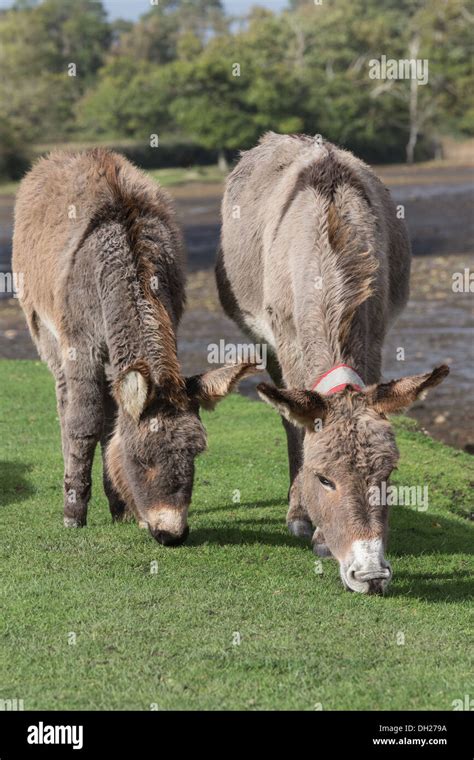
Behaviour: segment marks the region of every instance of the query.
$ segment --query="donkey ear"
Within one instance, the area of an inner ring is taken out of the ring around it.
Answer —
[[[149,368],[144,362],[140,362],[125,369],[118,378],[115,384],[115,395],[117,402],[122,409],[127,412],[137,423],[149,399],[152,386]]]
[[[425,396],[429,389],[441,383],[449,373],[449,366],[441,365],[429,373],[411,376],[368,387],[366,393],[369,403],[378,413],[387,414],[401,412],[413,404],[416,400]]]
[[[240,363],[233,365],[229,365],[209,371],[200,375],[196,375],[186,379],[186,386],[188,395],[198,400],[202,407],[209,410],[214,409],[215,405],[233,390],[238,384],[242,380],[246,377],[264,371],[257,368],[255,364],[249,363]]]
[[[257,387],[257,391],[261,399],[273,406],[280,414],[291,422],[314,432],[316,419],[323,420],[327,414],[328,406],[323,396],[313,391],[307,390],[295,390],[279,389],[272,385],[265,383],[260,383]]]

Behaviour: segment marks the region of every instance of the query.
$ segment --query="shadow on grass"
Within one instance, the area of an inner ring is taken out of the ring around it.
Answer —
[[[32,465],[26,463],[16,462],[0,461],[0,506],[5,506],[9,504],[25,500],[34,493],[34,487],[24,476],[32,470]]]
[[[457,519],[452,519],[434,513],[417,511],[403,506],[392,507],[390,519],[389,553],[396,556],[412,555],[417,556],[434,553],[451,554],[463,553],[468,554],[474,553],[474,545],[471,524],[467,520],[465,524]],[[250,510],[272,508],[280,506],[278,500],[261,500],[247,503],[226,504],[213,508],[192,510],[194,515],[199,516],[206,514],[232,512],[239,513],[239,524],[254,525],[257,532],[259,525],[285,524],[286,510],[286,502],[281,502],[283,509],[281,518],[269,517],[253,517]],[[219,527],[207,529],[210,541],[213,534],[235,531],[243,534],[237,526]],[[265,543],[265,536],[272,537],[271,544],[277,543],[271,533],[260,533],[262,543]],[[230,540],[230,543],[245,543],[245,541]],[[248,509],[245,519],[241,518]],[[299,541],[304,547],[305,541]]]
[[[396,559],[394,563],[394,581],[387,596],[413,598],[433,602],[457,602],[470,599],[474,596],[474,579],[468,569],[443,572],[442,563],[446,556],[462,554],[473,555],[472,529],[469,523],[427,512],[418,512],[406,507],[395,507],[392,512],[389,554],[393,557],[423,556],[434,567],[433,572],[398,571]],[[187,545],[197,546],[203,543],[216,544],[220,546],[233,545],[245,546],[259,544],[269,546],[287,546],[297,550],[310,551],[309,541],[296,538],[285,532],[264,530],[272,524],[278,524],[280,520],[276,518],[248,518],[235,525],[192,530]],[[234,505],[236,509],[277,506],[275,500]],[[216,512],[233,509],[229,506],[206,511]],[[280,523],[284,526],[284,514]],[[250,530],[249,525],[255,526]]]
[[[198,509],[194,512],[200,515],[218,512],[223,512],[237,510],[241,510],[263,508],[273,508],[277,507],[281,504],[283,510],[282,517],[283,523],[284,521],[288,506],[286,501],[280,501],[276,499],[271,499],[269,500],[263,500],[241,503],[242,502],[232,503],[224,502],[222,505],[205,509]]]
[[[427,512],[419,512],[399,506],[393,509],[391,518],[391,539],[389,543],[389,553],[396,557],[423,556],[433,567],[433,572],[398,571],[396,560],[393,564],[394,580],[388,595],[394,597],[416,598],[424,601],[433,602],[453,603],[472,599],[474,595],[474,577],[468,569],[454,569],[450,571],[443,571],[443,562],[451,555],[472,555],[474,545],[471,525],[467,520],[464,524],[458,520]]]
[[[254,530],[246,529],[242,529],[237,526],[233,527],[199,528],[191,529],[189,538],[186,542],[186,546],[198,546],[205,543],[212,544],[216,544],[220,546],[237,545],[247,546],[251,545],[260,544],[263,546],[288,546],[295,549],[310,549],[309,543],[285,533],[267,531],[256,525]]]
[[[398,572],[395,567],[393,583],[386,596],[400,598],[414,598],[424,601],[432,602],[455,603],[474,599],[474,585],[472,574],[455,571],[442,577],[437,573],[427,574],[423,577],[415,574]],[[397,580],[401,580],[402,584],[397,586]]]
[[[233,525],[191,529],[190,537],[186,543],[193,546],[203,543],[210,543],[222,546],[229,545],[250,545],[259,544],[271,546],[288,546],[294,548],[310,548],[310,541],[297,538],[287,532],[285,521],[287,506],[286,502],[282,501],[282,517],[252,517],[252,509],[266,509],[278,507],[280,503],[277,499],[256,500],[251,502],[225,503],[221,506],[205,509],[196,509],[194,513],[197,516],[214,513],[225,512],[239,513],[238,522]],[[270,525],[279,525],[283,527],[283,532],[271,532],[265,530],[265,526],[270,527]],[[243,525],[254,526],[254,530],[238,527]],[[228,517],[231,522],[233,517]],[[246,517],[241,519],[245,513]]]
[[[398,556],[412,555],[417,556],[436,553],[447,554],[474,554],[473,530],[470,522],[466,520],[464,524],[457,519],[452,519],[428,512],[420,512],[404,507],[393,507],[390,522],[389,553]]]

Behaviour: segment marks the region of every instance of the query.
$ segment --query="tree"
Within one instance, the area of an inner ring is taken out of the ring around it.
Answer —
[[[319,5],[310,0],[291,0],[291,10],[279,13],[256,7],[236,26],[223,12],[222,0],[161,0],[135,23],[120,20],[108,25],[102,3],[98,0],[17,0],[13,9],[0,13],[0,109],[5,137],[11,146],[11,133],[18,132],[24,142],[67,139],[70,135],[147,138],[150,134],[177,131],[207,148],[216,150],[223,164],[227,151],[249,148],[264,131],[319,133],[372,161],[415,160],[444,134],[474,134],[474,108],[470,106],[473,81],[471,60],[473,16],[465,0],[385,0],[381,9],[380,0],[325,0]],[[370,79],[369,62],[382,56],[394,59],[420,58],[429,60],[429,82],[423,86],[413,79]]]
[[[396,15],[389,10],[381,14],[373,0],[325,0],[323,5],[303,4],[297,12],[282,14],[292,35],[287,45],[286,62],[292,67],[299,82],[303,100],[298,110],[304,126],[302,130],[311,134],[319,133],[329,140],[350,148],[370,160],[382,160],[388,155],[400,157],[399,147],[406,124],[406,117],[397,113],[398,106],[391,96],[376,104],[371,98],[368,62],[374,55],[374,50],[387,49]]]
[[[85,89],[103,63],[111,38],[111,31],[101,0],[45,0],[35,8],[42,30],[50,42],[51,54],[48,68],[56,73],[63,73],[68,64],[72,62],[76,64],[79,87],[81,91]]]
[[[0,111],[15,129],[27,124],[30,140],[64,137],[72,126],[74,111],[73,106],[92,80],[106,53],[109,39],[109,31],[102,4],[94,0],[46,0],[39,5],[24,4],[21,10],[17,7],[5,13],[0,19],[0,66],[2,73],[0,84]]]
[[[25,172],[29,165],[30,157],[28,147],[28,141],[25,137],[25,134],[13,129],[11,125],[5,118],[0,115],[0,177],[2,180],[11,179],[19,179]]]
[[[251,147],[265,130],[272,129],[279,131],[298,131],[303,125],[305,91],[298,73],[288,63],[287,52],[291,45],[291,34],[286,24],[280,17],[267,12],[253,17],[247,29],[235,35],[221,35],[213,38],[196,61],[176,66],[177,78],[176,97],[171,106],[171,111],[181,128],[205,147],[217,151],[221,165],[225,165],[225,151]]]
[[[317,130],[333,141],[343,144],[371,160],[400,160],[404,154],[409,161],[414,160],[416,151],[438,141],[443,130],[468,133],[473,128],[472,113],[465,107],[472,89],[472,70],[469,53],[472,18],[462,0],[385,0],[382,13],[379,0],[325,0],[321,5],[293,0],[295,11],[284,15],[294,32],[298,53],[308,90],[305,130],[311,132]],[[380,60],[382,55],[394,60],[429,59],[429,81],[427,85],[419,84],[414,78],[388,79],[371,79],[368,75],[370,60]]]
[[[192,137],[205,147],[217,150],[221,166],[225,166],[225,149],[235,149],[251,143],[255,136],[255,127],[245,101],[245,96],[249,83],[249,72],[237,50],[234,40],[230,37],[222,37],[211,41],[200,57],[194,62],[179,62],[174,65],[177,86],[176,96],[171,105],[171,112],[177,123],[188,136]]]
[[[189,42],[190,36],[199,41],[200,50],[211,34],[224,31],[226,23],[221,0],[162,0],[139,19],[132,29],[121,36],[114,50],[116,55],[125,56],[158,64],[164,64],[174,61],[179,57],[178,52],[181,38],[187,36]]]
[[[374,88],[372,95],[376,98],[390,93],[408,114],[408,138],[406,144],[406,159],[408,163],[414,163],[416,147],[421,134],[437,143],[443,131],[473,132],[474,122],[462,121],[465,112],[465,103],[470,101],[469,95],[474,84],[471,65],[472,35],[474,18],[468,11],[465,3],[460,0],[433,0],[428,4],[422,0],[405,0],[405,24],[399,39],[402,46],[400,59],[426,61],[428,75],[426,84],[421,84],[412,76],[409,80],[399,79],[387,80]]]
[[[122,58],[111,60],[102,71],[97,86],[87,92],[78,105],[78,125],[85,134],[112,137],[138,137],[145,142],[151,133],[161,133],[174,125],[170,113],[170,102],[174,95],[174,76],[171,66],[158,67],[146,62]]]

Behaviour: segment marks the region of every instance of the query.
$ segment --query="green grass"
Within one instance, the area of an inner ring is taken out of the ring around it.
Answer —
[[[0,196],[6,196],[15,195],[18,189],[20,182],[18,181],[4,181],[0,183]]]
[[[390,555],[395,578],[386,598],[361,596],[343,591],[335,561],[323,560],[323,575],[315,574],[315,558],[307,546],[287,533],[285,521],[287,483],[285,443],[278,416],[265,405],[235,396],[223,402],[214,413],[203,415],[209,434],[209,450],[198,462],[189,543],[177,549],[162,548],[134,524],[112,526],[101,487],[99,456],[95,466],[95,484],[87,529],[69,530],[62,528],[62,466],[52,378],[41,363],[1,361],[0,366],[1,533],[0,556],[0,699],[23,698],[25,709],[163,709],[317,709],[318,703],[325,709],[452,709],[452,701],[473,693],[470,664],[472,616],[469,600],[472,590],[472,524],[460,515],[469,508],[469,482],[473,480],[472,459],[416,432],[408,420],[397,425],[402,458],[396,481],[401,484],[429,484],[430,503],[427,513],[401,507],[392,509]],[[240,490],[241,503],[233,503],[234,490]],[[235,631],[241,635],[241,645],[232,644]],[[70,632],[76,633],[76,645],[67,642]],[[156,560],[157,574],[149,572]],[[396,644],[403,633],[405,645]]]
[[[200,183],[216,183],[223,182],[225,176],[219,168],[214,164],[209,166],[199,166],[188,168],[179,167],[150,170],[147,173],[164,187],[172,187],[185,184]],[[6,181],[0,183],[0,196],[8,196],[16,194],[20,183],[19,181]]]
[[[149,175],[160,183],[164,187],[171,187],[195,182],[204,183],[216,183],[223,182],[225,176],[217,166],[212,165],[210,166],[198,166],[190,168],[166,168],[148,171]]]

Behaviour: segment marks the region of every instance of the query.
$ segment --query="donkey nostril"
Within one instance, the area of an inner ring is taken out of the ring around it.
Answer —
[[[356,581],[356,572],[354,569],[350,568],[349,568],[347,572],[347,578],[348,580],[353,582]]]
[[[174,547],[181,545],[187,538],[189,534],[189,528],[187,525],[182,534],[178,536],[167,531],[161,530],[150,531],[155,539],[160,543],[165,546],[169,546]]]
[[[368,595],[383,595],[385,590],[386,580],[384,579],[373,579],[368,582]]]

